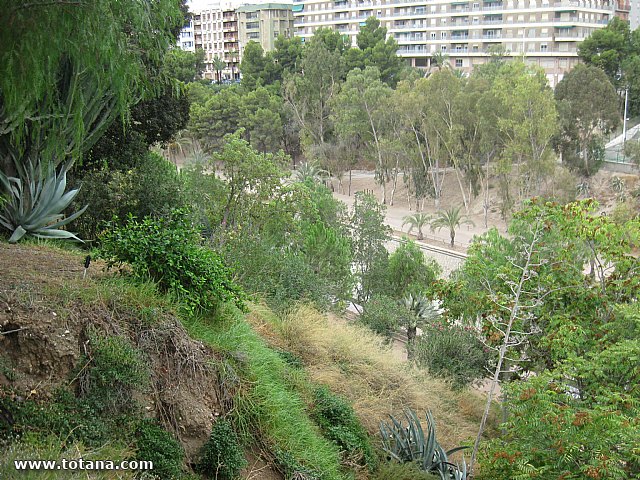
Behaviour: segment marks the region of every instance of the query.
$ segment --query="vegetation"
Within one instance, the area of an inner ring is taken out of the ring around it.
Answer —
[[[248,468],[244,451],[261,452],[286,478],[428,478],[430,472],[445,480],[468,477],[464,458],[459,466],[437,440],[430,412],[423,426],[414,412],[430,408],[449,447],[475,438],[468,473],[478,479],[594,478],[626,479],[640,476],[638,290],[640,223],[631,200],[611,216],[600,215],[593,200],[565,203],[576,194],[571,171],[593,177],[602,161],[604,136],[618,126],[617,90],[629,89],[632,111],[639,109],[639,33],[618,20],[598,31],[580,47],[585,64],[568,73],[553,93],[541,69],[497,54],[467,77],[448,66],[446,56],[436,55],[428,77],[403,65],[395,43],[378,20],[369,17],[352,48],[339,32],[321,28],[306,42],[278,37],[273,53],[250,41],[242,63],[242,84],[221,85],[222,58],[214,61],[219,86],[195,82],[202,69],[202,52],[167,51],[184,17],[178,0],[162,0],[144,8],[136,1],[5,5],[11,28],[0,29],[0,223],[11,244],[29,236],[94,240],[99,260],[78,279],[84,254],[67,254],[28,243],[20,248],[0,243],[4,284],[0,288],[0,438],[3,458],[113,455],[113,458],[154,460],[158,478],[189,478],[191,464],[210,477],[237,478]],[[495,206],[509,225],[508,236],[493,229],[474,239],[465,262],[447,281],[415,242],[403,241],[392,254],[386,249],[392,235],[384,217],[402,181],[413,213],[403,219],[422,238],[425,227],[448,230],[453,248],[457,233],[480,196],[487,226],[489,211]],[[381,193],[357,192],[350,210],[334,198],[332,178],[341,180],[356,166],[373,167]],[[383,345],[401,328],[407,329],[409,366]],[[483,411],[481,398],[465,388],[493,371]],[[445,178],[453,178],[462,202],[444,209]],[[334,316],[350,304],[361,312],[356,326]],[[620,203],[634,187],[617,177],[610,184]],[[503,423],[497,428],[493,403],[500,382]],[[121,270],[118,278],[103,272],[92,278],[96,263]],[[372,436],[379,433],[387,459],[380,462]],[[12,478],[11,463],[0,461],[0,476]],[[178,172],[190,144],[193,162]],[[433,219],[423,211],[430,198],[437,210]],[[191,412],[203,414],[189,426],[181,422]],[[582,178],[579,195],[589,195],[589,183]]]
[[[230,273],[217,253],[198,244],[198,233],[190,223],[185,211],[176,210],[168,217],[156,219],[147,217],[141,221],[131,218],[124,227],[108,226],[101,240],[100,256],[106,260],[108,267],[121,266],[126,263],[131,266],[134,275],[143,280],[150,278],[155,281],[163,292],[171,292],[181,302],[190,313],[211,310],[225,302],[232,302],[242,308],[243,302],[243,293],[233,281]]]
[[[490,358],[489,349],[482,344],[481,337],[473,328],[442,322],[437,322],[422,326],[422,334],[416,341],[413,348],[414,358],[417,364],[426,368],[431,374],[450,380],[456,388],[463,388],[487,377],[487,369]]]
[[[425,433],[414,411],[407,409],[404,414],[407,421],[406,426],[391,415],[389,424],[382,422],[380,426],[380,431],[384,450],[392,460],[402,463],[416,463],[421,470],[439,474],[442,479],[463,480],[467,479],[466,464],[463,460],[462,467],[455,466],[449,462],[449,456],[457,451],[468,447],[458,447],[445,452],[436,439],[435,423],[430,412],[426,413],[427,425],[427,432]]]
[[[239,477],[239,472],[247,465],[237,436],[230,422],[225,419],[219,419],[214,424],[209,438],[203,447],[199,467],[201,471],[210,477],[222,480],[234,480]]]

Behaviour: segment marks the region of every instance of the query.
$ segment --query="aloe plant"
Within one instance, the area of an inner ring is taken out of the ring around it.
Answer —
[[[9,243],[16,243],[27,234],[40,238],[70,239],[82,241],[72,233],[59,228],[79,217],[86,210],[87,206],[69,216],[65,216],[62,212],[67,208],[78,193],[79,189],[74,189],[65,193],[66,187],[66,177],[68,165],[63,165],[58,172],[51,166],[47,168],[46,175],[40,161],[34,163],[29,161],[26,166],[16,164],[18,172],[17,177],[9,177],[0,171],[0,194],[4,197],[4,201],[0,206],[0,225],[12,232]]]
[[[380,429],[383,450],[394,460],[401,463],[416,463],[422,470],[432,473],[439,474],[442,480],[466,480],[467,476],[466,463],[463,458],[462,466],[455,465],[448,461],[448,456],[467,447],[458,447],[445,452],[436,439],[435,421],[430,411],[426,412],[427,430],[426,435],[417,416],[413,410],[406,408],[404,414],[407,421],[406,426],[390,414],[391,423],[381,422]]]

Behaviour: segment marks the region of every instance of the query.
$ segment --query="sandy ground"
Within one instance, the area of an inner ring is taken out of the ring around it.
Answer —
[[[488,227],[485,227],[481,195],[472,199],[469,206],[468,217],[475,225],[464,225],[456,231],[455,250],[465,252],[474,236],[482,234],[492,227],[496,227],[502,234],[506,233],[507,226],[499,212],[499,202],[496,189],[490,188],[490,210],[487,223]],[[616,194],[611,187],[611,179],[616,176],[623,180],[627,194],[640,186],[640,179],[638,175],[614,173],[602,170],[588,180],[591,193],[601,205],[600,211],[611,212],[617,203]],[[351,196],[347,195],[348,191],[348,174],[344,177],[341,190],[338,180],[332,179],[331,185],[336,198],[344,202],[350,207],[353,203],[355,193],[361,191],[372,191],[380,202],[382,196],[381,189],[375,182],[373,172],[361,171],[352,171]],[[406,188],[400,178],[393,205],[387,205],[386,223],[398,234],[408,232],[408,226],[402,227],[404,217],[416,212],[413,204],[410,208],[407,198]],[[462,196],[454,174],[450,173],[445,179],[440,209],[445,209],[451,206],[463,206]],[[423,229],[424,242],[449,249],[450,242],[448,230],[432,231],[428,226]],[[424,212],[433,215],[437,211],[433,199],[427,199],[424,205]],[[387,195],[391,190],[390,183],[387,187]],[[415,229],[411,234],[416,235]]]
[[[464,225],[456,231],[455,250],[465,251],[475,235],[479,235],[489,230],[484,225],[484,218],[481,198],[476,198],[470,202],[468,218],[472,221],[474,225]],[[403,226],[403,218],[416,212],[409,206],[406,188],[400,178],[394,198],[393,205],[387,205],[386,223],[397,233],[407,233],[409,226]],[[361,191],[373,191],[377,199],[381,201],[381,188],[375,184],[373,172],[354,171],[352,175],[351,196],[340,192],[339,183],[333,179],[334,196],[351,207],[353,203],[355,193]],[[462,198],[455,178],[453,173],[446,178],[443,190],[444,194],[441,203],[441,209],[445,209],[451,206],[463,206]],[[445,229],[433,231],[427,226],[423,229],[424,241],[439,246],[449,248],[450,244],[449,232]],[[488,220],[488,227],[494,226],[504,233],[506,229],[506,224],[501,218],[497,209],[497,202],[494,197]],[[428,199],[424,206],[424,213],[435,215],[436,209],[433,199]],[[343,181],[343,189],[346,194],[348,187],[348,178]],[[388,185],[388,194],[392,190]],[[413,235],[417,233],[414,228]]]

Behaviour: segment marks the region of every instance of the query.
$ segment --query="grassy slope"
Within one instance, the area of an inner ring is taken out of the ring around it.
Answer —
[[[436,420],[439,441],[446,447],[455,447],[475,437],[485,400],[475,391],[453,391],[446,382],[429,377],[425,372],[409,368],[406,363],[399,360],[382,344],[382,339],[365,328],[322,314],[306,306],[301,306],[281,320],[264,307],[255,307],[249,318],[254,327],[274,346],[293,352],[303,360],[312,381],[326,385],[351,401],[361,421],[371,434],[377,434],[379,422],[388,419],[388,414],[401,415],[403,407],[412,407],[421,417],[426,410],[431,410]]]
[[[475,394],[454,392],[443,382],[427,378],[424,374],[407,370],[404,364],[382,349],[380,340],[365,330],[325,316],[307,307],[301,307],[282,320],[262,306],[253,306],[247,316],[232,308],[224,309],[217,319],[193,319],[183,322],[190,336],[206,343],[225,357],[228,368],[222,374],[220,382],[228,382],[233,393],[233,414],[238,426],[246,436],[257,440],[290,468],[303,467],[329,480],[347,478],[353,474],[340,468],[338,449],[320,435],[318,428],[309,418],[307,412],[313,382],[326,384],[350,400],[364,425],[372,435],[377,435],[377,424],[390,413],[399,414],[404,406],[411,406],[419,412],[432,409],[438,425],[439,439],[447,447],[457,445],[474,435],[480,411],[480,400]],[[9,246],[0,242],[0,265],[5,286],[12,285],[36,295],[45,295],[48,302],[68,303],[72,299],[83,304],[110,308],[117,304],[119,310],[129,312],[134,320],[147,322],[151,313],[172,309],[166,300],[158,296],[151,285],[136,286],[99,274],[99,265],[92,266],[93,280],[81,281],[83,255],[40,245]],[[305,370],[293,369],[269,345],[292,352],[304,361]]]

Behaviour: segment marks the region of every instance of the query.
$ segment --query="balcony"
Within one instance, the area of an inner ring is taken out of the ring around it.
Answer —
[[[469,34],[467,33],[463,34],[452,34],[450,39],[455,41],[458,40],[466,40],[469,38]]]

